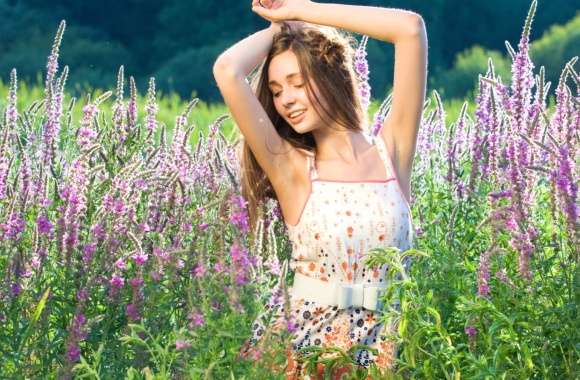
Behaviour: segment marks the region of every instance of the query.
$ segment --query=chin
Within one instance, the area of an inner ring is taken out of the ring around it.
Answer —
[[[312,128],[309,128],[309,126],[298,126],[294,127],[293,125],[293,129],[299,134],[305,134],[312,131]]]

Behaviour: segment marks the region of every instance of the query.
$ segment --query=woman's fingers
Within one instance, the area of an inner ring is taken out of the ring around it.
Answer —
[[[266,0],[253,0],[252,3],[252,8],[255,7],[266,7]]]
[[[273,0],[257,0],[258,5],[264,8],[266,8],[270,9],[272,6],[274,2]]]

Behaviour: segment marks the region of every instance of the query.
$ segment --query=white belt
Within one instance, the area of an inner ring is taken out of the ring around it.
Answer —
[[[378,299],[386,290],[387,285],[383,284],[379,285],[375,283],[342,284],[337,282],[329,282],[323,281],[295,272],[294,282],[291,291],[293,297],[311,300],[321,304],[330,305],[337,305],[339,309],[344,309],[350,307],[363,307],[369,310],[377,310],[382,309],[384,303]]]

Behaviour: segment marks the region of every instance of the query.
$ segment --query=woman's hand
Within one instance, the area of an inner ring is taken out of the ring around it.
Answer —
[[[279,23],[285,21],[297,20],[300,21],[302,12],[313,3],[309,0],[253,0],[252,5],[252,11],[269,21]]]

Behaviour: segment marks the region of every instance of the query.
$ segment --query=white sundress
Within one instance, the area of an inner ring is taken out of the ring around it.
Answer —
[[[319,179],[314,156],[307,156],[307,167],[311,181],[311,192],[296,226],[286,223],[292,247],[290,269],[322,281],[338,281],[342,283],[383,283],[388,266],[371,269],[364,267],[362,261],[366,252],[372,248],[395,246],[403,251],[411,248],[413,236],[412,219],[409,205],[402,192],[382,137],[370,136],[371,141],[376,147],[387,174],[386,180],[348,181]],[[378,335],[385,326],[377,322],[380,312],[357,307],[340,309],[336,306],[320,305],[309,299],[293,297],[290,292],[291,313],[296,324],[295,338],[292,343],[294,351],[306,346],[337,347],[346,350],[356,343],[366,344],[379,350],[376,356],[367,350],[358,350],[356,356],[357,364],[367,367],[373,362],[381,369],[392,368],[396,348],[394,343]],[[242,348],[241,354],[246,356],[257,343],[267,328],[281,329],[285,327],[283,304],[278,306],[273,326],[264,326],[259,316],[254,322],[252,335]],[[294,362],[288,367],[295,374],[302,374],[303,369]]]

